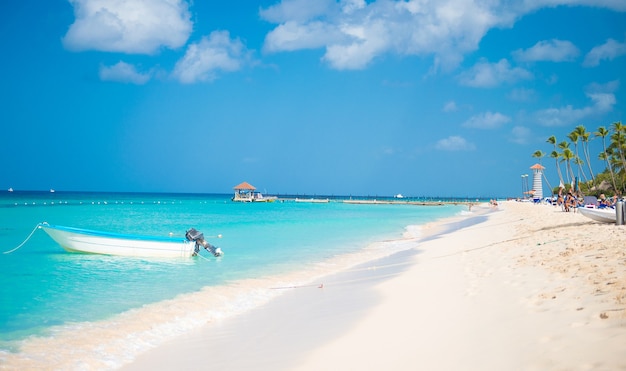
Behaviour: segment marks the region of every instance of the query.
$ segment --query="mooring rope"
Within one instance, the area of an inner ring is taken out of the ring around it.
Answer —
[[[212,261],[212,260],[205,257],[199,252],[195,255],[207,261]]]
[[[2,253],[4,254],[8,254],[13,252],[19,249],[20,248],[30,239],[37,229],[39,229],[39,224],[35,226],[35,227],[26,239],[18,246],[11,250]]]

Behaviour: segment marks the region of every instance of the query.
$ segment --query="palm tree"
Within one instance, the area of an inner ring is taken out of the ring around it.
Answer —
[[[610,146],[617,150],[617,153],[621,162],[623,170],[626,170],[626,160],[624,152],[625,147],[626,135],[625,136],[626,131],[626,127],[620,122],[616,122],[612,124],[613,130],[614,128],[614,133],[611,137],[612,142]]]
[[[574,163],[578,166],[578,170],[579,174],[583,174],[582,175],[585,180],[586,183],[588,180],[586,176],[582,167],[582,160],[580,160],[580,157],[578,153],[578,143],[579,137],[578,133],[574,130],[567,136],[574,145],[575,151],[575,159]]]
[[[564,154],[566,150],[573,156],[573,154],[569,148],[569,143],[565,141],[563,141],[558,144],[558,148],[562,150],[561,151],[558,156],[562,159],[561,162],[566,161]],[[574,176],[570,166],[569,167],[569,161],[567,165],[566,163],[566,173],[568,182],[572,182],[571,181],[573,177]]]
[[[541,164],[541,160],[545,155],[545,153],[540,150],[536,150],[532,155],[532,157],[538,158],[540,164]]]
[[[553,150],[550,156],[551,157],[555,159],[555,160],[557,171],[559,178],[560,184],[563,184],[563,176],[560,167],[559,158],[560,156],[557,151],[557,141],[555,136],[552,136],[547,139],[548,140],[546,141],[554,146],[554,152]]]
[[[607,154],[606,138],[609,132],[604,126],[599,127],[597,132],[593,133],[597,137],[601,137],[603,146],[603,152],[600,153],[599,158],[606,161],[612,181],[613,185],[613,191],[617,191],[616,181],[615,180],[615,176],[608,153]]]
[[[626,173],[622,170],[620,170],[620,166],[622,166],[621,160],[613,153],[609,147],[608,151],[609,161],[611,161],[615,173],[617,188],[616,193],[619,195],[623,195],[626,188]]]
[[[590,173],[591,179],[595,186],[595,179],[592,168],[591,163],[589,151],[589,145],[590,137],[591,133],[586,131],[586,128],[582,125],[580,125],[575,128],[575,132],[576,132],[582,143],[583,155],[585,156],[585,160]]]
[[[558,172],[559,177],[560,185],[563,185],[564,184],[561,172],[560,171],[560,166],[559,161],[560,155],[557,150],[553,150],[550,154],[550,157],[554,159],[557,165]]]
[[[561,156],[566,163],[566,168],[571,176],[570,181],[574,178],[574,174],[571,165],[572,160],[576,158],[576,156],[573,151],[572,152],[569,148],[565,148],[562,153]]]
[[[579,172],[584,162],[580,157],[575,155],[572,161],[579,169]],[[585,183],[586,185],[588,181],[585,176]],[[583,174],[584,176],[584,173]]]

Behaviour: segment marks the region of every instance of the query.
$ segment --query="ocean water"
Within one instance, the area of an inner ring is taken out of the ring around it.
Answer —
[[[414,246],[422,224],[461,213],[467,207],[451,205],[438,206],[349,204],[337,200],[327,203],[300,203],[287,200],[270,203],[233,203],[230,195],[27,192],[0,192],[0,368],[51,366],[57,369],[109,369],[118,367],[142,352],[200,325],[250,310],[270,300],[286,288],[312,284],[317,277]],[[185,231],[192,227],[202,232],[210,243],[222,248],[225,256],[216,258],[205,252],[199,258],[151,259],[68,253],[36,226],[40,222],[121,233],[166,236],[171,234],[184,238]],[[30,235],[29,239],[17,250],[7,253],[20,245]]]

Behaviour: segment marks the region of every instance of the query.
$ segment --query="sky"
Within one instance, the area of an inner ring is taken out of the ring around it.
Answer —
[[[624,119],[626,92],[626,0],[346,0],[218,1],[153,0],[4,0],[0,5],[0,123],[0,189],[76,191],[226,193],[244,180],[266,193],[319,195],[505,197],[521,196],[525,174],[531,174],[534,151],[552,152],[546,138],[553,135],[561,142],[579,124],[591,132]],[[551,186],[559,183],[553,159],[541,159]],[[595,158],[602,148],[600,139],[591,142],[594,172],[604,170],[604,164]]]

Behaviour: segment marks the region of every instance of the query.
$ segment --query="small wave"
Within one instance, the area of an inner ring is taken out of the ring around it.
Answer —
[[[406,233],[409,237],[372,243],[360,251],[334,256],[305,269],[263,278],[238,280],[217,286],[206,287],[197,292],[180,295],[173,299],[145,305],[140,308],[130,310],[106,320],[65,324],[51,329],[48,336],[31,337],[19,343],[19,353],[0,353],[1,368],[12,369],[98,370],[118,368],[130,362],[140,354],[156,347],[176,337],[206,325],[219,322],[254,309],[264,304],[287,291],[276,288],[296,288],[314,284],[323,277],[336,272],[349,270],[360,264],[385,257],[417,246],[416,237],[419,233],[419,226],[408,226]]]

